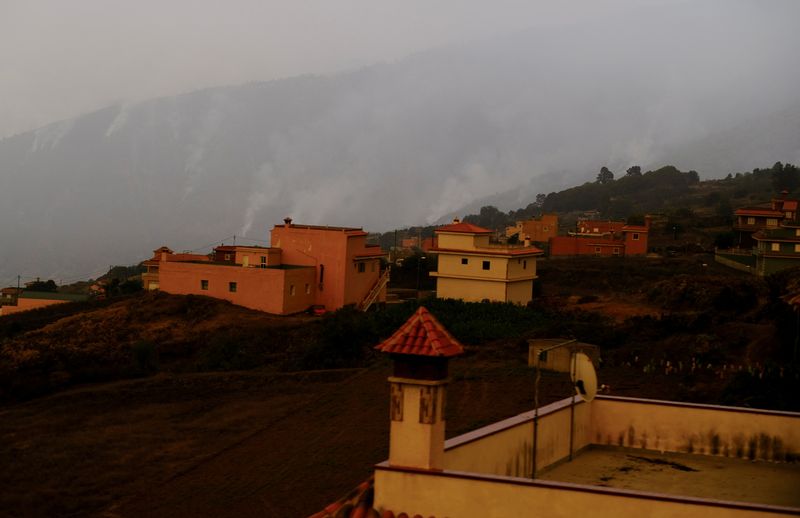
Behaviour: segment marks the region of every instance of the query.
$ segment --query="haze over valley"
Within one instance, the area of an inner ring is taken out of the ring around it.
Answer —
[[[421,51],[404,58],[341,72],[203,89],[184,94],[116,104],[0,140],[0,281],[10,285],[18,276],[64,279],[93,277],[113,264],[130,264],[144,259],[163,243],[177,250],[202,248],[232,235],[266,241],[270,227],[288,215],[300,223],[362,226],[370,232],[433,222],[474,208],[487,200],[505,210],[527,205],[537,195],[593,180],[602,165],[618,173],[634,163],[652,169],[669,163],[709,179],[782,161],[800,163],[799,37],[786,13],[798,11],[793,4],[719,3],[654,3],[619,14],[584,19],[574,23],[517,30]]]

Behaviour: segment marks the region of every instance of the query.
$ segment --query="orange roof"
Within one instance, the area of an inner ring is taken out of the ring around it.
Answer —
[[[798,201],[796,200],[784,200],[784,201],[782,206],[783,210],[787,210],[791,211],[793,210],[797,210],[798,206]]]
[[[646,226],[634,225],[625,225],[622,229],[626,231],[643,232],[648,232],[649,230],[650,229]]]
[[[472,250],[466,249],[457,249],[441,248],[437,247],[428,249],[431,252],[450,252],[465,255],[477,255],[482,256],[486,255],[501,256],[526,256],[543,254],[542,250],[533,246],[528,247],[514,248],[477,248]]]
[[[488,229],[479,226],[464,222],[460,222],[443,226],[436,229],[436,232],[446,232],[467,233],[484,234],[488,233],[492,233],[492,231]]]
[[[763,216],[767,216],[782,217],[784,214],[780,211],[773,210],[768,208],[762,208],[753,207],[749,208],[740,208],[735,211],[735,215]]]
[[[388,353],[435,357],[452,357],[463,353],[463,347],[441,324],[427,309],[421,306],[391,337],[375,347],[375,349]]]

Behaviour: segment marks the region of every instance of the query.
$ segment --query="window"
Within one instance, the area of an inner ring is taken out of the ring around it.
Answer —
[[[305,292],[306,294],[310,294],[311,293],[310,284],[306,283],[305,286]]]
[[[224,254],[224,259],[225,261],[229,261],[231,258],[231,254],[226,254],[228,253]]]
[[[468,258],[461,258],[461,264],[463,265],[467,265],[468,263]]]
[[[294,296],[296,292],[294,284],[290,284],[289,289],[289,294],[290,296]]]
[[[544,350],[540,351],[539,350],[538,357],[541,362],[547,362],[548,358],[548,351]]]
[[[549,227],[548,226],[544,226],[543,229],[544,232],[548,232],[549,231]]]
[[[364,262],[361,262],[357,263],[357,269],[358,273],[364,273],[365,271],[365,264]]]
[[[620,253],[620,248],[618,247],[614,247],[613,250],[613,254],[615,255],[619,255]]]
[[[778,243],[771,243],[771,251],[780,251],[780,244]]]
[[[319,283],[319,288],[321,292],[323,289],[324,277],[325,269],[324,265],[320,264]]]
[[[639,240],[639,233],[633,233],[632,235],[632,239],[635,240]]]
[[[201,290],[208,290],[209,286],[209,281],[207,280],[201,280]]]
[[[266,268],[267,264],[267,257],[265,256],[260,256],[260,260],[261,268]]]
[[[800,252],[800,244],[795,244],[794,251],[796,252]]]
[[[748,217],[747,220],[747,224],[750,225],[754,225],[755,223],[755,218],[753,217]]]
[[[527,260],[524,260],[522,261],[523,269],[527,269]]]
[[[601,248],[599,247],[595,247],[595,251],[594,249],[595,255],[601,255]]]
[[[237,293],[237,283],[235,282],[229,282],[229,292],[235,293],[236,291]]]
[[[785,217],[788,221],[789,220],[793,219],[792,214],[792,213],[787,211],[786,213],[785,211]]]
[[[483,261],[482,264],[482,269],[485,270],[490,270],[490,261]]]
[[[800,237],[800,228],[798,228],[797,230],[796,228],[795,234],[796,236]]]
[[[778,225],[778,219],[776,218],[767,218],[766,222],[766,226],[769,227],[777,227]]]

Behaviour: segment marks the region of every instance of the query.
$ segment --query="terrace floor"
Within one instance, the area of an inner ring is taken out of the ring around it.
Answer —
[[[663,453],[616,447],[594,446],[581,452],[570,462],[565,462],[539,475],[539,479],[694,497],[792,507],[800,507],[800,463],[775,463],[714,456],[680,453]]]

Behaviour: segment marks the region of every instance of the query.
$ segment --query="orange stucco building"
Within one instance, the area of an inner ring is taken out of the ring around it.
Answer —
[[[648,235],[650,227],[650,218],[647,216],[645,226],[627,224],[623,221],[605,221],[583,220],[578,222],[576,232],[572,232],[565,236],[552,237],[549,242],[549,256],[570,256],[587,255],[613,257],[646,255],[648,247]]]
[[[62,293],[54,292],[39,292],[20,289],[17,295],[11,299],[2,301],[4,302],[0,306],[0,316],[4,316],[57,304],[72,302],[84,301],[88,299],[87,295]],[[10,289],[17,290],[15,287]]]
[[[159,289],[168,293],[205,295],[223,299],[249,308],[276,314],[298,313],[316,305],[332,310],[351,304],[367,310],[374,302],[384,302],[389,270],[381,270],[381,258],[385,255],[378,246],[366,244],[367,233],[359,228],[295,225],[287,218],[286,223],[273,227],[270,247],[248,246],[219,246],[208,256],[175,253],[165,247],[156,250],[153,258],[145,263],[149,271],[143,276],[146,289]]]
[[[516,235],[521,242],[527,239],[535,243],[547,243],[549,239],[558,235],[558,216],[555,214],[544,214],[537,218],[533,218],[529,220],[517,221],[515,226],[506,228],[506,237],[510,238]]]

